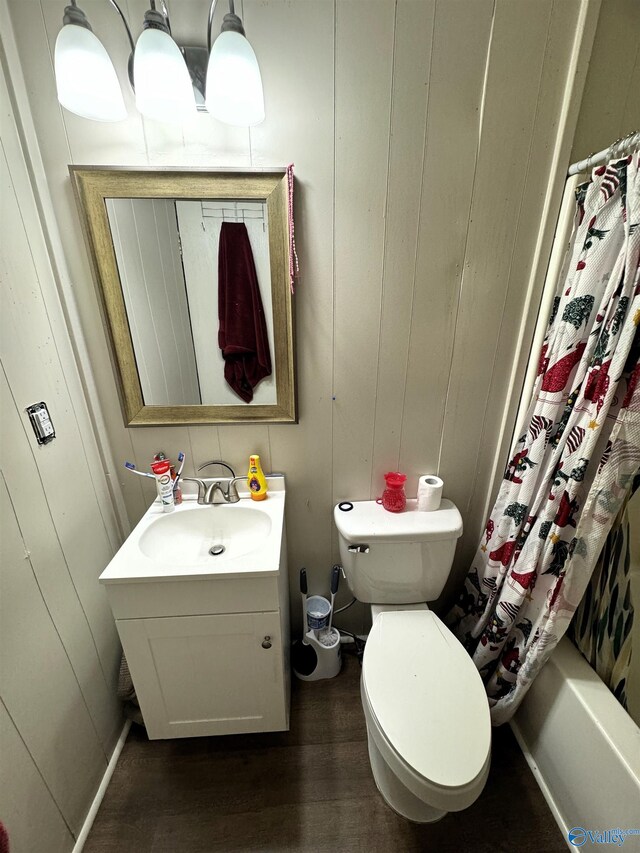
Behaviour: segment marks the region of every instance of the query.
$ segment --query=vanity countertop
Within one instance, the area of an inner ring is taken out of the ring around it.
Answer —
[[[284,526],[285,489],[283,477],[267,478],[269,492],[266,500],[252,501],[247,490],[237,489],[241,500],[234,504],[198,505],[195,495],[187,494],[171,513],[163,513],[160,502],[155,500],[99,577],[101,584],[113,584],[222,578],[259,577],[279,574]],[[209,551],[221,547],[224,552],[213,555]]]

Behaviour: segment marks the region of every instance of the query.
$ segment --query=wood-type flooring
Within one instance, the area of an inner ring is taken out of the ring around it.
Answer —
[[[485,791],[471,808],[430,825],[414,825],[397,816],[383,801],[372,778],[367,751],[366,732],[359,692],[360,666],[355,658],[345,653],[343,671],[334,680],[309,683],[294,681],[292,688],[291,728],[289,732],[148,742],[143,728],[133,725],[83,852],[88,853],[278,853],[355,853],[421,851],[440,853],[557,853],[565,853],[567,846],[508,726],[493,730],[492,767]]]

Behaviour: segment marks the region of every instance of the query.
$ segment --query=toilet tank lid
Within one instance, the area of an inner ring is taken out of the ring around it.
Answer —
[[[334,520],[339,533],[347,540],[352,543],[373,538],[380,542],[405,541],[434,541],[446,539],[456,539],[461,536],[463,528],[460,512],[453,502],[447,499],[442,499],[439,509],[431,512],[417,511],[415,499],[409,499],[405,512],[391,513],[375,501],[361,501],[352,503],[353,509],[345,511],[339,508],[345,503],[336,505],[334,509]]]

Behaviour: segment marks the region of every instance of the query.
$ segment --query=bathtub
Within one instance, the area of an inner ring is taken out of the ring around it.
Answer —
[[[640,729],[567,638],[563,639],[535,681],[510,725],[565,838],[572,827],[581,827],[587,830],[640,829]],[[632,851],[640,850],[640,835],[626,837],[623,848]],[[588,842],[584,850],[593,846]]]

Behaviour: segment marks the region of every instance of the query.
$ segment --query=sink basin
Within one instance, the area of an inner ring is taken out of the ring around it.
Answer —
[[[175,512],[162,515],[151,522],[140,538],[139,548],[148,558],[175,566],[214,565],[215,561],[222,562],[222,557],[234,558],[259,549],[271,531],[271,519],[268,514],[241,501],[237,504],[192,507],[188,512]]]
[[[236,504],[198,505],[195,493],[187,493],[183,502],[170,513],[163,513],[161,505],[155,500],[100,576],[100,582],[107,584],[213,578],[254,577],[279,574],[284,536],[284,516],[285,492],[284,477],[272,474],[268,479],[269,497],[259,503],[251,500],[248,490],[239,490],[240,499]]]

